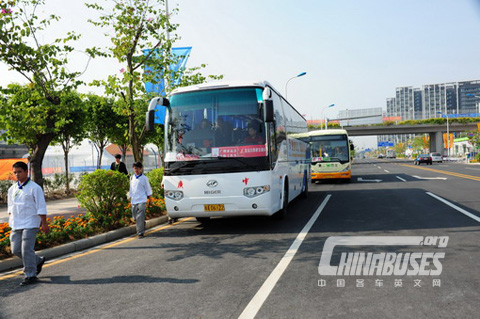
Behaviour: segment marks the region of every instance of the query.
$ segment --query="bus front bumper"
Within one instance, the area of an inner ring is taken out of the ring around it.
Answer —
[[[313,181],[317,180],[332,179],[350,179],[351,177],[351,172],[349,171],[345,172],[341,172],[323,173],[311,173],[311,180]]]

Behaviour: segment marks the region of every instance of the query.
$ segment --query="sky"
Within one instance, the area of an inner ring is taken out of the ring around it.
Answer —
[[[193,46],[187,66],[192,67],[207,64],[204,74],[223,74],[225,81],[266,80],[285,96],[285,83],[300,72],[308,72],[305,76],[291,80],[288,85],[288,100],[308,119],[319,119],[323,108],[333,103],[334,107],[325,110],[326,117],[335,118],[340,110],[378,107],[386,108],[386,99],[394,96],[396,87],[407,86],[420,87],[425,84],[474,80],[480,80],[480,0],[295,0],[169,0],[169,9],[178,8],[178,13],[171,18],[179,26],[176,33],[182,38],[173,46]],[[82,34],[79,49],[94,45],[105,46],[109,43],[98,30],[86,22],[93,12],[83,5],[84,0],[46,0],[45,12],[54,13],[62,17],[44,36],[44,40],[57,36],[70,29]],[[122,68],[113,61],[92,60],[81,80],[88,81],[97,78],[104,78]],[[24,81],[19,75],[8,71],[6,66],[0,64],[0,85]],[[88,59],[79,52],[72,60],[71,70],[83,70]],[[353,141],[360,147],[375,147],[375,138],[365,137]]]

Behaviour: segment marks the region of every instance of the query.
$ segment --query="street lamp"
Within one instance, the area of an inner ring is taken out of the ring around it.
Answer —
[[[295,78],[297,78],[303,76],[307,74],[306,72],[303,72],[291,78],[286,82],[285,87],[285,99],[289,100],[287,98],[287,86],[290,81]]]
[[[327,106],[322,108],[321,113],[321,117],[319,118],[323,119],[323,121],[325,124],[325,129],[329,128],[327,126],[327,125],[325,121],[324,113],[326,109],[331,107],[335,106],[335,104],[331,104]],[[321,125],[321,129],[323,129],[322,127],[322,123]]]
[[[447,140],[446,138],[447,144],[447,160],[449,159],[450,151],[449,153],[450,145],[450,140],[449,127],[448,114],[448,110],[446,115],[447,125]],[[437,113],[442,115],[442,116],[445,114],[441,113],[443,112],[437,111]]]

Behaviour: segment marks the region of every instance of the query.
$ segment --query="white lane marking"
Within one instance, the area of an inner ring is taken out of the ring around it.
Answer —
[[[404,182],[406,182],[406,180],[398,176],[396,176],[396,178]]]
[[[447,178],[443,177],[421,177],[413,175],[413,177],[417,179],[432,180],[447,180]]]
[[[376,183],[383,181],[379,179],[369,180],[364,180],[364,179],[360,177],[356,179],[358,180],[356,181],[361,182],[378,182]]]
[[[378,168],[378,169],[382,169],[379,165]]]
[[[463,214],[473,219],[478,222],[480,222],[480,217],[477,216],[463,209],[436,195],[432,193],[428,192],[425,193],[427,194],[442,202],[458,211]]]
[[[320,206],[301,231],[285,254],[272,272],[251,300],[239,317],[241,319],[254,318],[284,272],[295,255],[306,236],[326,205],[331,196],[329,193]]]
[[[383,170],[387,173],[391,173],[387,170]]]

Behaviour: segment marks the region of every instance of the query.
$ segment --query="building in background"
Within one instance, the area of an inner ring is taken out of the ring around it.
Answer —
[[[340,126],[368,125],[371,124],[381,124],[383,121],[383,110],[380,106],[376,108],[352,109],[343,110],[339,111],[337,120],[339,121]]]
[[[400,116],[402,121],[413,119],[418,120],[441,117],[444,114],[449,114],[450,117],[469,117],[480,116],[480,79],[473,81],[453,82],[422,85],[422,88],[404,87],[397,87],[395,91],[395,98],[386,98],[386,116],[391,117]]]

